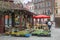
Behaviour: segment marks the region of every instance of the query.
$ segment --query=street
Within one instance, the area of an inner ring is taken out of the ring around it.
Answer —
[[[60,29],[59,28],[55,28],[53,26],[51,29],[51,35],[52,33],[51,37],[41,37],[33,36],[26,38],[28,37],[17,37],[5,36],[0,36],[0,40],[60,40]]]
[[[55,1],[57,0],[0,0],[0,34],[0,40],[60,40],[60,28],[55,28],[55,26],[58,27],[60,27],[60,21],[59,23],[60,17],[60,0]],[[25,37],[16,37],[10,36],[13,34],[20,36],[22,35],[26,36],[27,33],[27,36],[33,33],[30,32],[37,32],[34,34],[46,34],[44,35],[49,34],[50,30],[49,32],[50,28],[48,27],[51,27],[50,24],[51,26],[52,24],[51,33],[51,37],[41,37],[35,36]],[[1,35],[2,34],[10,34],[9,36],[3,35]],[[37,30],[37,31],[34,29],[44,29],[42,30]],[[31,27],[32,29],[34,31],[31,31]],[[25,29],[29,29],[27,30],[29,31],[26,30],[26,33],[25,30]],[[48,22],[50,23],[45,23]],[[48,31],[45,31],[46,30]]]

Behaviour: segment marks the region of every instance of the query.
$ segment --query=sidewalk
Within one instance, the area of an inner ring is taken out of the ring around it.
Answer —
[[[5,36],[0,36],[0,40],[60,40],[60,28],[56,28],[53,26],[52,25],[51,32],[51,37],[42,37],[32,36],[28,38],[24,37],[17,37]]]

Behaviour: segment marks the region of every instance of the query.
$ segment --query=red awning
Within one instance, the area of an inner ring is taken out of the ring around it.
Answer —
[[[33,16],[33,18],[50,18],[50,16],[44,15],[36,15],[38,16]]]

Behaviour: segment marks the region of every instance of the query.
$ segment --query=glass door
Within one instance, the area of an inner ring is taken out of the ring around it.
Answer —
[[[9,30],[12,26],[12,18],[11,14],[5,14],[5,31],[9,31]]]

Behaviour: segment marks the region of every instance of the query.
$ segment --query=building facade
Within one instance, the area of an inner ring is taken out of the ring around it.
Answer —
[[[55,0],[55,17],[56,27],[60,27],[60,21],[59,23],[60,19],[60,0]]]
[[[33,2],[35,7],[34,10],[36,13],[37,14],[44,14],[52,16],[51,17],[51,21],[54,21],[54,0],[32,0],[32,2]]]
[[[34,6],[33,2],[29,2],[26,4],[24,4],[24,8],[25,8],[31,12],[34,12]]]
[[[34,4],[36,13],[39,14],[47,14],[52,13],[52,10],[54,9],[52,9],[54,5],[53,4],[54,1],[50,0],[32,0],[32,1]]]
[[[55,0],[55,14],[57,18],[57,14],[59,17],[60,13],[60,0]]]

